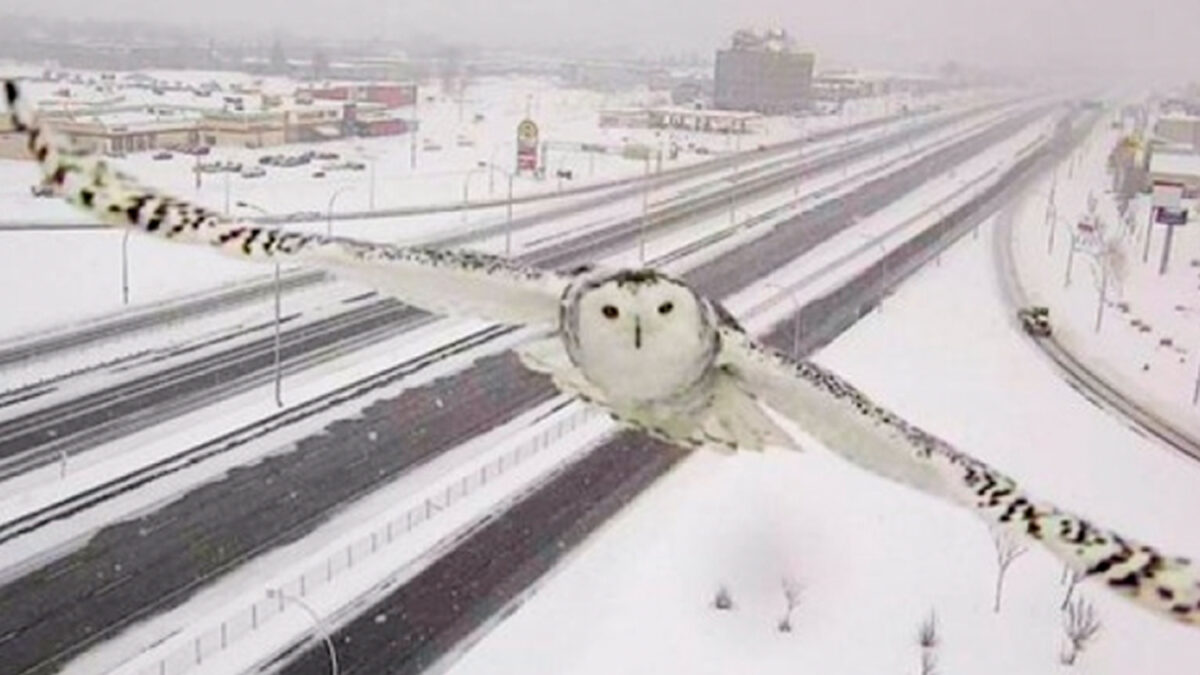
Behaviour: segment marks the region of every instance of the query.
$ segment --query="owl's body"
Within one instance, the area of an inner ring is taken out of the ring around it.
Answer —
[[[1200,624],[1200,574],[1190,560],[1166,555],[1025,494],[1013,479],[956,449],[876,403],[832,372],[756,344],[716,302],[706,299],[679,280],[651,270],[600,271],[588,268],[566,274],[518,266],[500,258],[472,252],[393,246],[288,231],[232,221],[221,214],[144,186],[95,157],[79,157],[63,152],[22,100],[14,82],[4,83],[14,128],[28,133],[29,148],[42,167],[45,185],[104,222],[177,242],[201,245],[244,258],[274,261],[284,259],[319,266],[433,313],[468,315],[497,322],[540,327],[541,337],[518,348],[525,365],[550,375],[559,388],[605,409],[622,422],[684,447],[714,447],[730,451],[779,446],[797,448],[792,437],[773,422],[766,409],[790,420],[826,447],[862,468],[972,510],[990,525],[1039,542],[1085,578],[1093,578],[1145,607],[1183,623]]]
[[[607,409],[615,418],[664,440],[694,448],[706,445],[727,449],[761,449],[767,445],[791,445],[791,439],[762,413],[751,397],[731,384],[717,364],[722,350],[720,327],[741,329],[721,306],[695,293],[685,282],[653,270],[598,271],[589,268],[574,275],[561,297],[558,324],[549,336],[523,345],[516,350],[528,367],[551,376],[560,389]]]

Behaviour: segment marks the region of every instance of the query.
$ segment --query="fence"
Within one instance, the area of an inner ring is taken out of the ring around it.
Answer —
[[[324,558],[313,562],[297,575],[275,586],[279,591],[270,598],[265,594],[205,631],[176,646],[168,653],[128,671],[120,667],[112,672],[129,672],[138,675],[180,675],[202,671],[205,662],[256,631],[286,609],[285,601],[292,597],[302,599],[329,584],[342,573],[352,570],[372,556],[403,540],[406,535],[501,475],[518,466],[587,422],[594,415],[589,408],[579,407],[568,415],[546,426],[538,433],[480,467],[474,467],[416,505],[390,517],[371,531],[337,547]]]

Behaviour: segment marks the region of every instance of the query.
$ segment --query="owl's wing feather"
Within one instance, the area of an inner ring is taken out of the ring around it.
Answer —
[[[1167,556],[1156,549],[1109,531],[1023,492],[1014,480],[878,405],[836,374],[808,361],[797,361],[779,352],[758,345],[740,330],[723,326],[721,364],[724,372],[836,453],[860,467],[928,493],[947,499],[976,513],[990,525],[1042,544],[1080,575],[1100,581],[1114,591],[1150,609],[1184,623],[1200,626],[1200,569],[1187,559]]]
[[[44,183],[65,199],[109,225],[130,228],[170,241],[211,246],[226,254],[253,260],[303,263],[326,269],[339,276],[363,283],[414,306],[434,313],[472,316],[502,323],[557,325],[561,297],[570,279],[556,273],[516,265],[502,258],[478,253],[421,247],[403,247],[289,231],[254,223],[234,221],[214,211],[139,184],[133,177],[115,170],[98,157],[73,155],[40,122],[14,82],[8,81],[4,84],[13,127],[26,133],[30,149],[42,168]]]

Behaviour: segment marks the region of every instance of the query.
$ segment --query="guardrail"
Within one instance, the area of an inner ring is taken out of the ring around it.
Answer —
[[[300,611],[298,607],[285,602],[291,597],[303,599],[333,582],[337,577],[405,540],[408,535],[470,495],[578,429],[597,415],[591,408],[581,407],[573,413],[545,427],[539,432],[481,466],[475,466],[444,483],[437,491],[417,504],[386,516],[367,534],[350,537],[327,548],[328,553],[312,560],[299,574],[272,584],[269,588],[275,591],[270,597],[265,591],[247,604],[206,629],[182,639],[166,653],[146,662],[146,653],[109,672],[133,675],[180,675],[203,672],[206,663],[289,610]]]

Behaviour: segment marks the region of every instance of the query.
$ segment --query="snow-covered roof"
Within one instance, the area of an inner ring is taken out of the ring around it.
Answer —
[[[1158,152],[1151,156],[1150,167],[1151,173],[1183,175],[1200,177],[1200,154],[1192,153],[1166,153]]]
[[[635,107],[625,108],[607,108],[600,111],[600,115],[676,115],[716,119],[739,120],[750,120],[762,117],[761,113],[746,111],[720,110],[710,109],[699,109],[677,106],[660,106],[662,107],[639,108]]]

